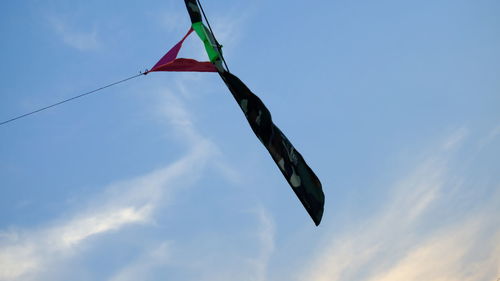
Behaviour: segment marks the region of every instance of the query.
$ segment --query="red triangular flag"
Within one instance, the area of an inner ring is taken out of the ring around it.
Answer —
[[[148,73],[156,71],[177,71],[200,72],[218,72],[214,65],[210,62],[201,62],[193,59],[177,58],[179,52],[185,39],[190,35],[193,30],[194,29],[190,28],[186,35],[159,60]]]

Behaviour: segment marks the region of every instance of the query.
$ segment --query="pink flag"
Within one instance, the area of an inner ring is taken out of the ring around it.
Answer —
[[[196,60],[192,59],[180,58],[176,58],[179,52],[185,39],[190,35],[193,30],[194,29],[190,28],[186,35],[159,60],[148,73],[156,71],[177,71],[200,72],[218,72],[214,65],[210,62],[200,62]]]

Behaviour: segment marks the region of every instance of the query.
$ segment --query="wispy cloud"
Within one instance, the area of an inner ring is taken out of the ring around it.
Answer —
[[[143,222],[147,216],[147,209],[137,209],[133,207],[128,208],[103,210],[98,211],[92,214],[81,215],[77,218],[72,219],[53,226],[33,231],[10,231],[2,234],[0,245],[0,280],[23,280],[30,279],[30,275],[38,273],[54,262],[69,255],[83,242],[89,237],[114,230],[118,230],[125,225],[134,223]]]
[[[68,218],[60,218],[45,226],[36,229],[12,230],[0,232],[0,280],[40,280],[44,271],[53,265],[76,254],[81,245],[92,237],[108,233],[116,232],[130,225],[150,222],[157,207],[167,204],[172,197],[172,193],[177,189],[194,184],[201,176],[208,163],[217,153],[216,146],[197,132],[192,120],[190,113],[186,110],[181,101],[172,97],[164,108],[164,115],[172,128],[184,139],[188,139],[188,151],[186,155],[169,165],[151,172],[145,175],[111,184],[104,188],[103,195],[94,196],[88,199],[91,203],[85,208],[80,209]]]
[[[339,280],[362,280],[381,281],[404,280],[494,280],[500,273],[500,256],[499,245],[500,233],[497,202],[490,201],[477,210],[454,222],[442,222],[433,227],[428,225],[435,211],[441,207],[449,205],[453,197],[446,194],[456,189],[457,175],[451,173],[449,169],[453,151],[463,142],[467,135],[467,130],[460,129],[449,137],[411,172],[393,187],[393,195],[380,212],[357,226],[352,226],[342,234],[335,233],[330,235],[324,248],[301,274],[300,280],[334,281]],[[498,200],[498,193],[493,195]]]
[[[68,23],[64,21],[60,18],[54,16],[49,18],[50,23],[56,32],[61,38],[63,42],[69,46],[77,49],[81,51],[94,50],[100,47],[101,43],[98,37],[98,31],[95,26],[89,30],[83,30],[72,26]]]
[[[176,32],[180,33],[188,31],[187,30],[187,26],[189,26],[189,19],[187,19],[187,14],[183,11],[175,11],[169,10],[164,12],[158,20],[160,25],[168,31],[171,32]]]
[[[495,140],[500,136],[500,125],[495,127],[487,134],[487,136],[482,139],[479,143],[479,148],[481,149],[488,145]]]
[[[500,233],[498,229],[494,233],[485,235],[484,231],[486,230],[488,223],[477,217],[473,217],[459,224],[448,227],[433,235],[429,238],[419,242],[416,246],[408,251],[403,258],[392,266],[383,270],[369,281],[386,281],[407,280],[411,281],[424,280],[449,280],[476,281],[480,280],[493,281],[500,272]]]
[[[169,252],[169,242],[162,242],[154,248],[147,251],[143,255],[138,257],[135,261],[121,269],[112,276],[108,281],[132,281],[148,279],[148,277],[152,275],[156,268],[164,266],[169,263],[171,258]]]
[[[249,212],[244,212],[257,220],[250,230],[238,235],[246,237],[246,245],[239,245],[235,248],[228,241],[228,237],[224,230],[214,235],[205,235],[192,241],[191,246],[182,246],[176,245],[175,241],[169,242],[163,242],[154,250],[148,250],[145,254],[119,270],[108,280],[113,281],[144,280],[152,276],[160,276],[168,272],[182,272],[196,279],[220,281],[233,280],[263,281],[268,280],[268,266],[275,247],[275,225],[270,215],[262,206]],[[214,251],[207,251],[201,249],[217,249]],[[247,246],[252,245],[250,252]]]
[[[272,255],[275,249],[275,226],[273,222],[269,213],[262,207],[258,209],[257,208],[256,213],[260,222],[260,226],[258,229],[257,236],[260,243],[260,251],[258,256],[250,260],[251,264],[254,268],[253,273],[253,278],[248,279],[258,281],[263,281],[267,280],[268,268],[269,263]]]

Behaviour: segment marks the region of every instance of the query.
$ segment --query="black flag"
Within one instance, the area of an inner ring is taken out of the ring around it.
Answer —
[[[239,78],[227,71],[219,73],[244,113],[253,131],[269,152],[273,159],[316,225],[319,225],[323,214],[324,206],[324,196],[321,183],[317,177],[300,154],[276,125],[272,122],[272,118],[270,113],[261,100],[254,94],[250,90]]]

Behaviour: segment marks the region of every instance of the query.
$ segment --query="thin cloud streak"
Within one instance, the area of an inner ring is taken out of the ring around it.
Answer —
[[[146,253],[139,257],[138,257],[136,261],[128,265],[117,272],[110,278],[107,280],[112,281],[129,281],[143,280],[147,278],[153,274],[155,269],[167,265],[171,258],[169,252],[169,242],[160,242],[154,249],[149,249]]]
[[[227,229],[213,230],[196,235],[187,242],[172,244],[172,260],[164,271],[179,272],[183,275],[189,275],[189,280],[226,281],[234,280],[259,281],[268,280],[269,263],[275,250],[275,225],[271,215],[262,206],[255,209],[247,210],[240,210],[240,214],[245,216],[245,221],[256,221],[242,232],[233,228]]]
[[[215,281],[234,280],[263,281],[267,280],[268,266],[275,248],[275,224],[270,215],[262,206],[249,212],[258,221],[254,229],[243,234],[247,239],[248,244],[255,245],[255,252],[242,254],[240,245],[235,250],[232,245],[227,244],[227,237],[224,232],[208,237],[204,237],[201,248],[218,249],[217,251],[200,251],[198,246],[194,246],[195,250],[189,246],[175,249],[177,245],[175,241],[161,242],[156,249],[148,251],[142,256],[119,270],[107,280],[112,281],[145,280],[155,280],[173,268],[178,268],[182,272],[187,272],[195,279],[211,280]]]
[[[433,236],[419,244],[397,263],[369,280],[372,281],[387,281],[406,280],[410,281],[425,280],[433,280],[452,281],[457,280],[466,281],[491,280],[500,273],[500,231],[487,236],[485,240],[481,239],[484,235],[482,233],[487,226],[488,222],[477,222],[481,218],[473,217],[467,221],[448,228]],[[477,249],[483,247],[487,247],[488,249],[476,255]]]
[[[255,277],[250,279],[257,281],[263,281],[267,280],[268,266],[272,255],[275,249],[275,237],[276,233],[275,226],[270,214],[262,207],[257,210],[257,215],[260,222],[260,226],[257,235],[259,239],[260,243],[260,252],[257,258],[251,260],[251,263],[254,267]]]
[[[166,103],[165,112],[170,124],[179,135],[188,139],[188,153],[177,161],[165,167],[136,178],[115,183],[104,188],[104,195],[91,198],[90,206],[85,210],[81,210],[68,219],[64,219],[42,228],[31,230],[15,230],[0,232],[0,280],[40,280],[45,269],[76,254],[80,246],[91,237],[119,230],[129,225],[151,222],[156,207],[166,204],[172,198],[172,194],[176,189],[192,185],[200,178],[208,163],[217,153],[215,145],[197,133],[190,116],[179,100],[175,103]]]
[[[465,280],[490,281],[500,273],[499,252],[500,222],[496,215],[498,208],[493,200],[474,213],[456,223],[441,225],[434,229],[423,226],[429,217],[431,211],[450,203],[447,194],[457,184],[456,177],[449,170],[451,156],[467,136],[467,130],[461,129],[448,138],[406,177],[394,186],[394,194],[383,210],[357,227],[354,227],[342,234],[334,234],[324,248],[302,272],[298,280],[315,280],[319,281],[352,280],[387,281],[400,280]],[[499,199],[498,193],[492,197]]]
[[[86,31],[78,30],[70,26],[70,25],[59,18],[53,16],[48,19],[50,23],[56,32],[61,38],[64,43],[73,48],[77,49],[81,51],[85,51],[98,49],[102,45],[98,37],[98,33],[97,28],[94,27],[91,31]]]

